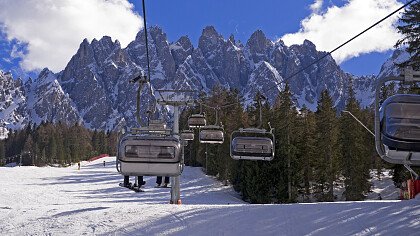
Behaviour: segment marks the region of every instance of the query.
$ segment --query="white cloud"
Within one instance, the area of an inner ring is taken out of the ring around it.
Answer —
[[[54,71],[58,71],[62,70],[75,52],[84,38],[91,40],[94,38],[100,38],[105,35],[109,36],[120,41],[123,47],[127,45],[130,41],[134,40],[136,34],[143,26],[141,17],[133,11],[133,5],[126,0],[12,0],[0,0],[0,20],[1,30],[7,35],[7,39],[11,40],[15,39],[22,43],[27,43],[27,51],[22,55],[16,54],[22,57],[21,67],[28,71],[40,69],[47,67]]]
[[[314,3],[310,5],[310,10],[311,8],[312,13],[319,13],[321,9],[323,4],[323,0],[315,0],[315,2]]]
[[[284,35],[281,39],[285,42],[286,45],[299,44],[303,43],[304,39],[308,39],[316,45],[318,50],[330,51],[395,10],[403,5],[396,0],[347,0],[347,3],[343,7],[331,6],[321,14],[314,12],[301,22],[301,28],[298,32]],[[377,52],[383,52],[392,48],[396,42],[401,36],[397,31],[395,27],[398,19],[398,14],[395,14],[372,29],[332,54],[335,60],[340,63],[364,53]],[[311,7],[314,5],[321,1],[316,1]]]

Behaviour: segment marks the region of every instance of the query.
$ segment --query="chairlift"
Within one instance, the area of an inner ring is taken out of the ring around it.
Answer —
[[[181,143],[178,137],[171,134],[171,130],[166,128],[166,123],[162,120],[150,120],[148,126],[141,126],[142,121],[140,117],[140,104],[141,92],[145,84],[150,85],[147,78],[139,76],[132,80],[135,83],[139,82],[139,87],[137,91],[137,108],[136,115],[140,128],[134,128],[128,133],[121,137],[118,144],[116,166],[118,172],[125,176],[178,176],[182,173],[183,166],[181,154]]]
[[[420,82],[420,73],[412,71],[409,67],[402,77],[387,77],[378,82],[376,93],[375,110],[375,141],[377,152],[385,161],[396,164],[420,166],[420,95],[408,94],[397,94],[386,99],[379,108],[379,97],[381,86],[390,81],[415,82]]]
[[[157,135],[140,135],[131,133],[123,137],[120,142],[117,154],[117,169],[122,175],[129,176],[178,176],[182,173],[181,152],[181,144],[179,139],[173,136]]]
[[[218,113],[220,109],[220,107],[213,107],[207,106],[215,110],[215,114],[216,120],[215,125],[209,125],[201,127],[201,129],[199,135],[199,139],[200,143],[213,144],[222,144],[224,141],[224,131],[223,127],[218,125]]]
[[[183,130],[180,135],[181,139],[187,141],[193,141],[194,139],[194,132],[191,130]]]
[[[231,135],[230,155],[232,159],[237,160],[258,160],[271,161],[274,157],[274,136],[272,132],[268,132],[264,129],[252,128],[248,128],[244,129],[239,129],[238,131],[234,131]]]
[[[209,125],[201,128],[199,135],[199,137],[200,143],[217,144],[222,144],[224,141],[224,130],[221,126],[213,125]]]
[[[154,132],[161,133],[167,130],[166,122],[163,120],[150,120],[147,128],[150,132]]]
[[[206,121],[205,116],[204,114],[192,114],[188,119],[188,124],[189,128],[200,128],[206,125]]]
[[[267,100],[264,96],[260,95],[257,99],[257,102],[259,106],[259,126],[256,128],[245,128],[232,132],[231,136],[230,151],[230,155],[232,159],[237,160],[257,160],[270,161],[274,158],[275,150],[275,138],[270,124],[269,122],[270,127],[269,131],[260,128],[262,125],[262,104],[261,100]]]

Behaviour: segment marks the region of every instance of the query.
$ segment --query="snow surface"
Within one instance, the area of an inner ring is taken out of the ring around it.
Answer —
[[[181,179],[181,194],[183,205],[169,205],[170,189],[153,188],[155,177],[146,177],[147,184],[142,194],[117,186],[123,179],[115,170],[115,158],[109,157],[89,163],[83,161],[81,171],[75,165],[67,168],[43,167],[0,167],[0,231],[2,235],[150,235],[158,234],[191,235],[370,235],[374,234],[397,235],[418,235],[420,231],[420,198],[407,201],[375,201],[272,205],[254,205],[243,203],[232,189],[203,174],[200,168],[186,167]],[[107,163],[104,168],[102,164],[104,159]]]

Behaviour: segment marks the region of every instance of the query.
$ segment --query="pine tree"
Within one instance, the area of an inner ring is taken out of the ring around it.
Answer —
[[[316,144],[317,150],[317,157],[318,159],[315,163],[315,168],[314,179],[316,182],[316,196],[319,201],[334,201],[334,182],[337,177],[339,167],[338,166],[339,147],[338,138],[338,128],[335,109],[333,107],[332,99],[326,89],[321,94],[316,113],[317,140]]]
[[[282,180],[287,182],[278,182],[278,189],[285,190],[284,185],[287,186],[287,197],[279,195],[279,199],[287,199],[286,202],[295,202],[297,195],[298,185],[301,181],[301,165],[297,158],[297,154],[296,141],[298,136],[296,133],[297,129],[297,125],[296,121],[297,117],[297,113],[292,101],[292,96],[289,85],[287,83],[285,89],[281,92],[279,94],[274,107],[274,117],[275,123],[274,123],[276,142],[276,157],[275,164],[279,173],[283,174]]]
[[[48,145],[48,159],[49,159],[51,163],[56,163],[57,157],[57,141],[53,134],[52,136],[51,134]]]
[[[5,146],[5,142],[2,140],[0,140],[0,165],[1,165],[5,164],[6,160],[5,162],[6,153]]]
[[[301,110],[301,114],[299,118],[300,124],[298,127],[300,128],[299,135],[299,144],[298,150],[300,150],[299,155],[299,160],[302,166],[302,176],[304,198],[305,202],[310,200],[311,190],[311,185],[310,183],[313,177],[313,168],[315,160],[316,148],[316,128],[315,117],[314,113],[307,109],[305,105]]]
[[[370,188],[369,179],[369,173],[370,155],[364,141],[364,137],[365,131],[363,127],[348,114],[343,113],[340,121],[341,125],[340,129],[341,155],[341,161],[343,173],[345,180],[345,194],[346,200],[363,200]],[[355,116],[360,118],[362,114],[358,101],[356,99],[351,82],[348,91],[348,99],[345,110],[349,112]]]
[[[407,51],[411,55],[409,60],[401,64],[401,66],[411,65],[415,69],[420,69],[420,27],[419,29],[420,21],[420,2],[417,1],[408,6],[400,19],[400,24],[397,28],[399,32],[403,35],[402,39],[398,40],[395,46],[398,47],[403,45],[407,45]]]
[[[34,165],[35,165],[35,148],[33,139],[31,133],[29,133],[24,145],[22,151],[28,153],[30,155],[31,159],[31,164]]]

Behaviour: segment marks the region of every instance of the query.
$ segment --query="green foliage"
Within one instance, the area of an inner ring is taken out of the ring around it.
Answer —
[[[342,113],[340,120],[340,131],[341,153],[341,168],[344,178],[345,190],[344,194],[347,200],[355,201],[356,200],[363,200],[370,189],[369,178],[370,173],[369,171],[371,162],[369,158],[371,155],[371,147],[364,142],[365,138],[366,130],[359,124],[348,113]],[[355,97],[352,86],[350,83],[348,94],[349,96],[345,110],[357,117],[362,117],[362,112],[359,104]],[[371,136],[368,143],[373,143],[373,136]]]
[[[420,2],[416,1],[409,6],[402,15],[400,19],[400,24],[397,28],[399,32],[403,35],[403,38],[398,41],[395,46],[398,47],[403,45],[407,46],[407,52],[411,53],[410,59],[406,62],[401,64],[401,66],[411,65],[415,69],[420,69]]]
[[[319,201],[333,201],[335,197],[333,192],[334,182],[337,179],[339,171],[339,146],[338,137],[339,133],[338,126],[338,121],[336,115],[336,111],[333,107],[332,99],[326,89],[321,94],[321,95],[315,116],[316,120],[316,153],[317,159],[314,165],[315,169],[314,181],[316,182],[315,191],[316,196]]]
[[[201,166],[208,174],[213,175],[223,182],[232,184],[235,190],[239,192],[243,199],[251,203],[286,203],[300,201],[310,202],[314,200],[323,201],[335,201],[334,188],[338,182],[339,178],[344,177],[345,195],[347,200],[363,200],[370,188],[369,180],[370,176],[369,170],[375,168],[379,169],[391,166],[384,163],[376,154],[373,137],[351,117],[336,112],[332,99],[326,90],[322,92],[316,112],[312,112],[305,107],[299,110],[294,107],[290,90],[287,84],[284,91],[280,92],[274,104],[262,103],[262,128],[269,129],[268,122],[273,126],[275,138],[275,158],[271,161],[234,161],[229,157],[230,147],[230,136],[232,132],[240,128],[259,127],[259,106],[256,102],[245,108],[241,104],[236,90],[229,91],[216,86],[209,97],[200,99],[206,104],[213,107],[222,106],[226,104],[236,104],[227,108],[219,110],[219,121],[223,124],[225,131],[225,142],[220,145],[210,145],[200,144],[198,138],[198,130],[195,131],[196,139],[188,144],[185,150],[185,161],[188,166]],[[373,110],[369,108],[362,110],[356,100],[352,88],[350,88],[346,109],[354,114],[371,129],[373,128]],[[200,112],[199,106],[184,110],[181,114],[181,126],[186,124],[189,116]],[[209,124],[213,124],[215,120],[215,110],[203,107]],[[394,89],[391,84],[385,92],[384,96],[394,93]],[[207,149],[207,163],[205,156]]]
[[[55,164],[66,165],[90,158],[99,154],[106,153],[111,155],[115,155],[116,149],[116,137],[118,136],[114,132],[94,131],[89,130],[77,124],[70,126],[60,123],[55,124],[42,122],[39,126],[34,127],[30,124],[23,130],[12,132],[6,140],[0,142],[0,159],[2,152],[2,143],[4,147],[3,151],[5,157],[15,157],[21,155],[24,160],[24,164],[31,164],[39,166],[50,164]],[[95,135],[97,137],[97,143]]]

